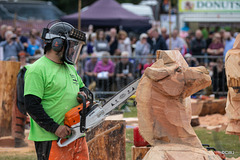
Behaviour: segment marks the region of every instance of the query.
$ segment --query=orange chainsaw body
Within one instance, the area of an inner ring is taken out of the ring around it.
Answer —
[[[68,111],[65,115],[64,124],[70,127],[80,122],[80,116],[79,112],[83,109],[83,104],[81,104],[77,106]],[[88,100],[86,103],[86,108],[89,107],[90,103]]]

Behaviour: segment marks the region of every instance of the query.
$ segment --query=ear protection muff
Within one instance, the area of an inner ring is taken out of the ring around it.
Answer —
[[[52,40],[52,49],[57,52],[60,52],[62,49],[64,44],[63,43],[63,39],[59,38],[56,38]]]

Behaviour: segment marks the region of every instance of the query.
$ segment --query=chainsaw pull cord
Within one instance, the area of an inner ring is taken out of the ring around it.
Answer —
[[[85,129],[86,125],[86,117],[87,111],[86,104],[86,100],[84,96],[80,94],[78,94],[78,97],[82,99],[83,103],[82,101],[83,105],[83,107],[82,111],[79,111],[80,116],[81,114],[80,125],[80,131],[81,133],[85,132],[86,128]]]

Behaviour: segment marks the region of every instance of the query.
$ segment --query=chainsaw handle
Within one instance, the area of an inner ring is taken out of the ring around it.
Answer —
[[[82,99],[83,103],[82,101],[83,105],[83,108],[81,112],[78,113],[81,115],[80,120],[80,131],[81,133],[85,132],[86,128],[85,125],[86,127],[86,116],[87,112],[86,109],[87,111],[86,105],[86,101],[85,96],[84,96],[80,94],[78,94],[78,97]]]
[[[57,143],[59,147],[64,147],[68,145],[77,139],[84,136],[85,135],[84,133],[80,133],[79,127],[76,127],[70,130],[72,130],[72,133],[70,137],[65,139],[66,138],[58,138]],[[61,141],[64,140],[63,142]]]

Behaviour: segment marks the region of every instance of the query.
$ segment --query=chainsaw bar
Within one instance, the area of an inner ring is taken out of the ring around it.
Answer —
[[[100,123],[107,115],[110,112],[121,104],[125,101],[135,93],[139,82],[141,80],[137,79],[118,92],[118,93],[113,96],[102,106],[98,106],[92,107],[92,109],[89,113],[86,118],[86,128],[90,128],[94,127]]]

